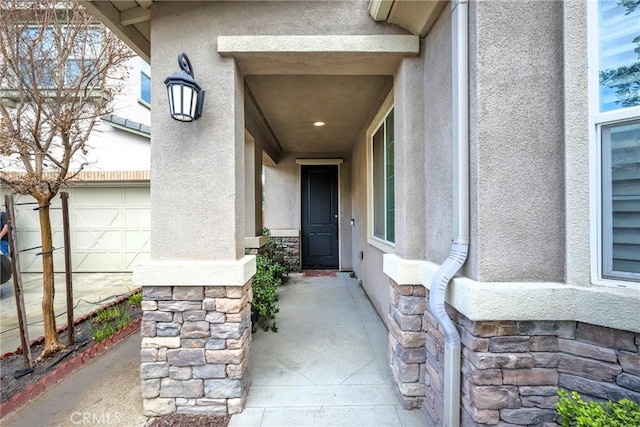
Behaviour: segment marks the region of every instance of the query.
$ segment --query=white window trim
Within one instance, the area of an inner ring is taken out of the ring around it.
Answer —
[[[603,173],[601,165],[603,160],[601,130],[603,126],[619,123],[640,118],[640,107],[623,108],[601,113],[599,104],[598,51],[598,1],[590,1],[587,5],[588,45],[588,64],[589,72],[588,85],[589,107],[589,136],[590,214],[590,261],[591,281],[595,284],[606,286],[634,288],[640,288],[640,283],[626,280],[622,277],[618,279],[603,278],[603,251],[604,237],[602,231],[603,221],[602,206],[602,183]]]
[[[387,117],[394,105],[393,91],[391,91],[385,100],[372,121],[366,132],[366,147],[367,169],[367,243],[386,253],[395,253],[395,243],[382,239],[374,235],[374,219],[373,210],[374,212],[373,199],[373,146],[372,142],[373,136],[380,126],[383,120]]]
[[[151,77],[150,73],[148,73],[141,68],[140,71],[140,77],[139,92],[138,90],[139,95],[138,100],[139,104],[140,104],[150,109],[151,108],[151,104],[142,98],[142,74],[143,74],[149,78],[149,79],[151,83]]]

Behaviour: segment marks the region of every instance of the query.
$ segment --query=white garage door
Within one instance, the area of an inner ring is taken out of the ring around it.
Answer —
[[[73,272],[130,272],[137,262],[149,259],[150,215],[149,187],[75,187],[62,190],[69,193],[70,225],[72,260]],[[30,249],[41,245],[39,220],[35,205],[20,203],[30,203],[34,199],[23,196],[15,199],[18,236],[22,272],[42,272],[41,256],[37,255],[40,249]],[[53,245],[57,248],[62,248],[64,244],[60,195],[57,195],[52,204],[51,217],[53,232]],[[64,271],[64,249],[57,249],[54,253],[54,265],[56,271]]]

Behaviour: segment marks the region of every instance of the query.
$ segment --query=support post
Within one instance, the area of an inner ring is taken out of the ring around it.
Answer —
[[[61,192],[63,224],[64,244],[65,268],[66,290],[67,322],[67,339],[68,345],[74,344],[74,322],[73,299],[72,272],[70,238],[69,223],[68,192]]]
[[[17,240],[16,230],[14,226],[15,222],[15,213],[13,196],[9,195],[5,195],[5,203],[7,210],[9,229],[9,242],[11,257],[12,272],[15,298],[22,350],[25,368],[32,368],[31,357],[31,350],[29,340],[22,283],[19,262],[19,254]]]

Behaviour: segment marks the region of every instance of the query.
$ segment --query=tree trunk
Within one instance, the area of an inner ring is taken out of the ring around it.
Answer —
[[[38,200],[40,205],[39,214],[40,226],[41,230],[42,250],[43,276],[43,288],[42,311],[44,328],[45,346],[40,358],[56,353],[63,348],[57,336],[57,332],[54,308],[55,287],[54,280],[54,274],[52,234],[50,216],[50,209],[48,205],[52,197],[47,197],[48,195]]]

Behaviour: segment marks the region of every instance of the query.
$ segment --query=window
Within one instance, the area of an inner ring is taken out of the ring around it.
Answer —
[[[30,86],[36,83],[38,88],[70,87],[78,85],[78,79],[82,79],[81,85],[85,87],[98,82],[99,68],[95,60],[100,53],[101,45],[101,33],[99,27],[90,27],[89,29],[69,27],[56,28],[52,27],[43,28],[30,26],[23,29],[19,43],[19,51],[24,84]],[[72,44],[69,40],[73,40]]]
[[[146,103],[150,105],[151,103],[151,87],[150,66],[143,60],[141,60],[141,88],[140,99]]]
[[[636,2],[621,2],[609,0],[600,0],[590,7],[592,31],[591,37],[592,52],[597,53],[596,58],[590,58],[595,70],[591,80],[591,106],[595,145],[593,160],[596,179],[597,202],[596,206],[597,242],[595,250],[597,260],[597,279],[624,281],[640,281],[640,5]]]
[[[391,97],[385,103],[368,134],[369,142],[369,197],[370,243],[380,247],[385,250],[390,249],[384,246],[393,246],[395,239],[395,229],[394,152],[394,112]],[[382,243],[383,247],[377,243]]]

